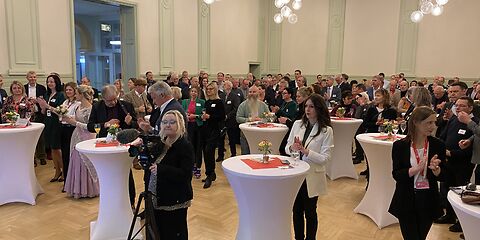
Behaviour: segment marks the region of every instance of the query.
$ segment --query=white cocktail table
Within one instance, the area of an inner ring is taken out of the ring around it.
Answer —
[[[372,219],[380,229],[387,226],[398,222],[398,219],[389,213],[388,211],[395,188],[395,182],[392,176],[392,161],[391,154],[393,141],[378,140],[373,137],[381,135],[378,133],[364,133],[366,134],[361,134],[356,137],[362,146],[366,155],[369,167],[369,173],[370,175],[368,188],[363,198],[359,204],[354,210],[354,212],[364,214]],[[403,135],[397,135],[400,137],[406,137]]]
[[[358,128],[364,120],[352,118],[341,118],[331,117],[331,121],[334,135],[334,144],[335,148],[333,148],[332,153],[331,161],[328,161],[326,167],[326,173],[328,177],[332,180],[342,177],[347,177],[355,179],[358,179],[358,175],[353,164],[351,151],[353,138]]]
[[[240,159],[248,159],[261,158],[263,155],[243,155],[226,159],[222,163],[223,170],[235,194],[237,200],[239,212],[239,223],[236,240],[242,240],[261,239],[292,240],[291,233],[292,211],[294,202],[299,189],[306,176],[309,167],[308,163],[299,160],[294,168],[284,169],[274,168],[253,170]],[[292,164],[293,158],[275,155],[270,156],[282,159],[288,159]]]
[[[98,218],[96,222],[91,222],[90,227],[90,239],[94,240],[113,239],[127,239],[128,234],[133,217],[133,213],[130,206],[128,188],[129,171],[133,158],[129,156],[128,147],[124,146],[104,147],[95,147],[95,141],[104,139],[92,139],[81,142],[76,145],[76,149],[81,153],[86,155],[95,167],[98,176],[100,188],[100,198]],[[134,233],[138,231],[139,225],[137,221]]]
[[[453,192],[449,190],[447,198],[454,210],[460,222],[466,240],[471,240],[478,239],[480,235],[480,205],[472,205],[466,204],[461,201],[460,196]]]
[[[32,125],[22,128],[0,128],[0,167],[0,195],[0,205],[13,202],[22,202],[35,205],[37,195],[44,192],[36,177],[34,169],[34,155],[36,146],[39,138],[44,127],[44,124],[38,123],[32,123]],[[0,124],[5,126],[9,124]]]
[[[263,140],[266,140],[272,143],[272,154],[278,154],[280,145],[285,135],[288,131],[288,127],[286,125],[277,123],[269,123],[266,125],[259,124],[258,122],[251,122],[247,123],[243,123],[238,126],[242,131],[246,138],[250,149],[250,153],[257,154],[262,153],[258,149],[258,143]]]

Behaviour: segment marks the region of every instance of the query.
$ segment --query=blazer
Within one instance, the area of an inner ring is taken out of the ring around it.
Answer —
[[[193,146],[187,141],[185,137],[180,137],[167,151],[163,158],[157,165],[157,176],[156,195],[158,206],[171,206],[177,204],[183,203],[189,200],[193,199],[193,190],[191,182],[192,178],[192,170],[194,162],[194,153]]]
[[[107,110],[106,112],[107,107],[105,104],[104,100],[100,100],[93,105],[89,120],[87,124],[87,128],[89,132],[95,133],[94,128],[95,124],[101,124],[101,129],[99,133],[99,137],[103,137],[107,136],[107,130],[104,126],[104,123],[112,119],[107,119]],[[136,119],[136,115],[132,104],[121,100],[117,100],[117,104],[114,106],[117,110],[118,114],[118,119],[120,122],[120,129],[138,128],[137,120]],[[132,117],[132,121],[130,125],[125,124],[125,118],[127,115],[128,112]]]
[[[332,86],[332,90],[329,102],[331,100],[338,102],[340,102],[341,98],[341,89],[336,86]],[[324,93],[328,94],[329,93],[328,91],[328,87],[324,87],[326,88],[323,88]]]
[[[197,126],[202,126],[203,124],[203,122],[201,118],[202,111],[204,108],[205,102],[206,101],[197,97],[195,103],[195,115],[197,115],[195,119]],[[188,110],[188,108],[191,101],[191,99],[185,99],[183,100],[182,101],[182,107],[186,113]]]
[[[36,97],[45,97],[45,96],[47,92],[46,87],[42,85],[37,83],[36,86]],[[25,94],[29,97],[32,97],[30,96],[29,95],[29,84],[25,84],[24,86],[25,90]]]
[[[162,120],[164,114],[170,110],[175,110],[179,111],[182,115],[184,120],[185,126],[188,126],[188,122],[185,111],[182,107],[182,106],[177,100],[173,99],[166,105],[166,106],[162,113],[161,111],[160,113],[160,107],[157,107],[155,115],[153,112],[151,116],[150,123],[154,122],[156,124],[151,124],[152,127],[153,125],[159,132],[161,125],[161,118]]]
[[[225,126],[228,128],[233,128],[237,126],[238,126],[238,124],[236,120],[236,114],[239,106],[241,102],[240,97],[235,92],[231,91],[226,97],[224,101],[224,106],[226,118],[225,122]]]
[[[315,124],[309,136],[306,141],[305,148],[309,149],[309,153],[308,156],[303,156],[301,160],[306,162],[311,166],[307,173],[306,179],[308,196],[311,198],[317,196],[326,194],[327,190],[327,184],[325,172],[325,165],[331,158],[331,148],[334,147],[333,140],[333,129],[329,126],[320,130],[320,135],[313,137],[318,132],[318,124]],[[294,137],[297,136],[302,140],[305,134],[306,127],[302,125],[302,120],[298,120],[294,122],[285,147],[285,152],[289,155],[291,155],[290,148],[294,141]]]
[[[478,124],[474,121],[472,121],[467,124],[468,129],[470,129],[473,133],[473,134],[469,139],[472,143],[473,147],[473,151],[471,159],[471,162],[474,164],[480,164],[480,128]]]
[[[138,118],[142,118],[149,113],[145,112],[139,112],[139,108],[142,106],[146,107],[144,108],[152,107],[150,103],[147,99],[147,95],[146,92],[142,93],[140,98],[135,91],[136,90],[133,90],[123,96],[124,101],[131,103],[133,106]],[[142,98],[143,96],[143,100]]]
[[[411,167],[410,160],[410,152],[411,141],[408,139],[403,139],[393,143],[391,157],[393,161],[392,175],[396,183],[394,194],[388,212],[398,218],[410,216],[415,210],[414,176],[410,177],[407,170]],[[429,182],[428,197],[427,211],[431,213],[431,219],[433,220],[438,218],[444,214],[440,204],[437,181],[445,178],[446,174],[444,165],[446,149],[445,144],[440,140],[434,137],[429,136],[428,139],[429,146],[428,153],[428,166],[432,157],[436,154],[441,161],[440,165],[441,171],[440,175],[437,177],[433,174],[432,170],[427,168],[427,177]]]
[[[378,131],[378,127],[376,124],[378,117],[379,113],[375,105],[371,105],[368,109],[366,114],[363,120],[363,125],[366,129],[366,132],[371,133],[379,132]],[[387,108],[389,109],[384,109],[382,112],[382,117],[386,120],[396,120],[397,116],[397,114],[396,110],[392,108]]]

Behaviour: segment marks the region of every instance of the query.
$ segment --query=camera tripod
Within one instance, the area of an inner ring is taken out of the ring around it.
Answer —
[[[160,240],[159,235],[155,220],[154,214],[153,199],[154,194],[148,190],[141,193],[135,209],[134,216],[130,228],[127,240],[133,240],[145,227],[145,235],[146,235],[144,239],[149,240]],[[139,215],[140,206],[143,200],[145,200],[145,208],[143,213],[145,217],[145,222],[141,228],[137,232],[133,233],[135,224],[137,219]]]

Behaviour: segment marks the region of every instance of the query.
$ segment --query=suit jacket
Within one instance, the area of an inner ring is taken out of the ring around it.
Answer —
[[[332,90],[329,101],[333,101],[332,100],[338,103],[341,101],[341,89],[336,86],[332,86]],[[327,94],[329,94],[328,89],[328,87],[326,87],[322,90]]]
[[[192,171],[194,160],[194,154],[193,145],[188,142],[184,136],[175,141],[167,151],[161,162],[157,163],[157,172],[156,195],[158,206],[171,206],[176,204],[183,203],[189,200],[193,199],[193,190],[191,182],[192,178]]]
[[[197,97],[195,103],[195,115],[197,115],[195,119],[198,127],[203,125],[203,122],[201,118],[202,111],[204,108],[205,102],[206,101]],[[182,107],[186,113],[187,111],[188,113],[188,108],[191,102],[191,99],[184,99],[182,102]]]
[[[160,129],[161,123],[161,119],[162,119],[164,114],[170,110],[178,110],[182,115],[184,119],[185,126],[189,125],[188,124],[188,122],[185,110],[181,107],[183,106],[177,101],[178,100],[172,99],[166,106],[164,110],[160,114],[160,107],[157,107],[155,116],[152,113],[151,118],[153,117],[156,117],[154,119],[150,119],[150,123],[152,123],[152,121],[156,121],[154,125],[150,124],[153,126],[159,131]]]
[[[93,105],[92,109],[87,126],[89,132],[95,133],[94,127],[96,123],[101,125],[101,129],[99,133],[99,137],[103,137],[107,136],[107,130],[104,126],[104,122],[105,123],[112,119],[107,119],[107,107],[105,104],[104,100],[100,100]],[[138,128],[137,120],[136,119],[136,115],[132,104],[121,100],[117,100],[117,104],[114,106],[117,110],[118,116],[117,118],[120,122],[120,129]],[[127,115],[128,112],[132,117],[132,121],[130,125],[125,124],[125,118]]]
[[[226,115],[225,126],[228,128],[233,128],[238,126],[238,124],[236,120],[236,113],[240,104],[241,103],[240,98],[235,92],[231,91],[226,97],[223,103],[224,103],[225,115]]]
[[[137,115],[137,118],[142,118],[149,113],[145,112],[139,112],[139,108],[142,106],[144,106],[146,108],[152,107],[150,103],[147,99],[147,95],[146,92],[142,93],[140,98],[139,96],[138,96],[134,90],[126,94],[123,96],[124,101],[128,102],[132,104]]]
[[[374,98],[375,92],[373,88],[374,87],[368,87],[366,92],[367,92],[368,95],[371,102]]]
[[[414,176],[410,177],[407,170],[411,167],[410,158],[410,152],[411,141],[408,139],[403,139],[393,143],[391,156],[393,161],[392,175],[396,183],[396,188],[388,211],[393,215],[398,218],[407,216],[411,216],[415,209]],[[428,139],[429,144],[428,155],[428,161],[427,165],[429,165],[432,157],[436,154],[441,161],[440,165],[441,171],[440,175],[437,177],[433,174],[432,170],[427,168],[427,178],[429,182],[428,197],[428,204],[425,204],[432,220],[436,219],[443,215],[443,211],[440,206],[437,180],[443,180],[445,173],[445,169],[444,165],[446,148],[444,143],[440,140],[434,137],[429,136]]]
[[[342,94],[345,91],[349,90],[350,92],[352,89],[351,85],[347,82],[345,82],[347,81],[343,82],[337,85],[338,88],[340,88]]]
[[[8,96],[6,91],[4,89],[0,89],[0,112],[3,107],[4,102],[5,103],[7,96]]]
[[[47,92],[45,87],[42,85],[37,83],[36,86],[36,97],[43,97],[45,98]],[[25,92],[29,98],[30,97],[32,96],[29,96],[29,84],[25,84],[24,86],[25,90]]]
[[[315,124],[308,137],[305,143],[305,148],[309,149],[309,153],[308,156],[303,156],[301,160],[306,162],[310,165],[310,169],[308,170],[306,179],[307,183],[307,191],[310,198],[317,196],[326,194],[327,189],[327,184],[325,172],[325,165],[331,158],[331,148],[334,147],[333,142],[333,131],[331,127],[328,127],[320,130],[320,135],[313,137],[318,132],[318,124]],[[290,148],[294,141],[294,137],[298,136],[301,140],[304,138],[306,127],[302,125],[302,120],[298,120],[294,122],[291,132],[289,135],[285,150],[288,155],[291,155]]]
[[[473,148],[472,156],[471,158],[471,162],[474,164],[480,164],[480,128],[478,124],[474,121],[472,121],[467,124],[468,129],[473,132],[473,135],[468,139],[472,142]]]

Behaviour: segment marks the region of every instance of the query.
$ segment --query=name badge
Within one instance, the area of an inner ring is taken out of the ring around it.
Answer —
[[[289,111],[289,109],[286,109],[287,114]]]
[[[215,107],[216,105],[217,104],[212,104],[211,107]]]
[[[49,110],[46,111],[46,116],[49,117],[51,117],[51,111]]]
[[[429,189],[429,183],[427,179],[423,179],[422,181],[417,181],[415,184],[415,188],[418,189]]]
[[[466,130],[463,129],[459,129],[458,134],[465,135],[466,131]]]
[[[240,97],[242,95],[239,93],[236,94]]]
[[[199,107],[202,105],[200,103],[196,103],[196,106]]]
[[[49,101],[55,103],[56,101],[56,99],[52,99]]]
[[[231,104],[231,101],[227,101],[227,104]]]
[[[333,94],[332,97],[336,97],[336,94]]]

